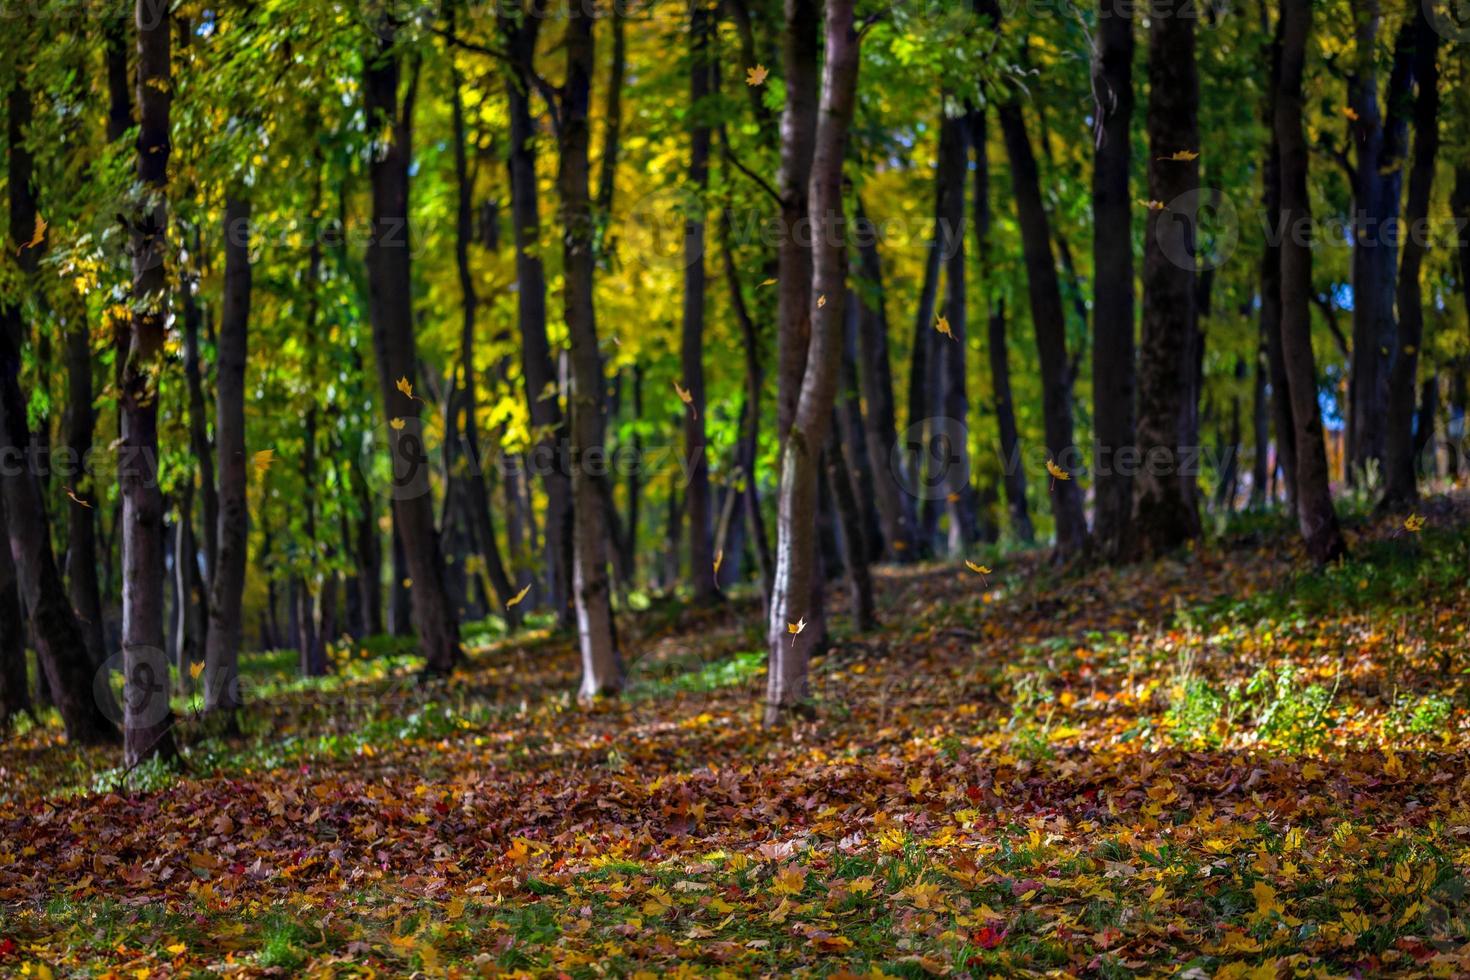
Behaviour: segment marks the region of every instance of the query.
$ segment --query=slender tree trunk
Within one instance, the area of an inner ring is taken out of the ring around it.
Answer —
[[[845,467],[851,477],[851,488],[867,549],[864,553],[864,562],[880,561],[884,550],[882,524],[877,510],[873,464],[867,448],[857,365],[858,355],[858,321],[861,315],[856,291],[849,286],[845,309],[844,336],[839,381],[840,390],[836,407],[839,437],[842,442]]]
[[[245,420],[245,378],[248,355],[248,334],[253,282],[249,256],[250,202],[237,192],[227,197],[224,226],[225,248],[224,290],[217,347],[215,430],[218,449],[219,506],[216,572],[210,583],[209,616],[205,661],[205,713],[220,715],[227,730],[236,727],[236,713],[242,705],[238,665],[242,634],[242,605],[248,556],[247,459]]]
[[[1265,507],[1267,486],[1270,478],[1270,423],[1266,356],[1263,348],[1255,352],[1253,372],[1252,425],[1253,453],[1249,509],[1258,510]]]
[[[1281,278],[1283,352],[1290,390],[1297,454],[1297,514],[1309,556],[1322,565],[1347,553],[1331,498],[1310,331],[1311,246],[1306,236],[1311,220],[1307,182],[1308,150],[1303,129],[1303,77],[1312,16],[1312,0],[1283,0],[1282,57],[1274,127],[1280,149],[1282,217],[1287,232],[1281,244],[1282,267]]]
[[[518,8],[508,7],[499,15],[504,45],[509,54],[506,87],[511,146],[507,157],[516,258],[518,314],[522,362],[530,421],[535,432],[547,433],[531,455],[550,462],[541,468],[547,500],[545,534],[549,573],[549,600],[562,627],[570,627],[572,522],[570,476],[564,464],[567,433],[558,397],[560,389],[547,338],[545,273],[539,254],[540,227],[534,138],[537,132],[531,111],[531,72],[539,30],[546,13],[543,0],[532,0],[523,17]]]
[[[1295,430],[1281,335],[1281,243],[1286,232],[1281,207],[1280,150],[1274,127],[1275,112],[1279,86],[1283,18],[1278,17],[1272,40],[1268,49],[1268,85],[1263,107],[1264,120],[1270,134],[1263,170],[1263,209],[1271,231],[1265,237],[1260,273],[1260,322],[1261,344],[1268,365],[1272,424],[1276,443],[1276,462],[1282,473],[1291,511],[1295,513],[1296,470]]]
[[[846,567],[854,625],[859,632],[868,632],[878,627],[868,555],[869,546],[860,508],[853,489],[853,477],[845,456],[843,441],[835,428],[830,430],[823,458],[826,468],[826,482],[831,491],[841,526],[844,559]]]
[[[563,230],[564,305],[571,348],[571,448],[574,532],[573,581],[583,673],[580,697],[584,700],[619,692],[625,679],[612,616],[606,529],[598,477],[586,462],[603,451],[603,370],[594,317],[595,223],[589,191],[589,108],[594,58],[592,14],[572,8],[566,33],[567,71],[560,102],[558,187],[561,199],[560,223]]]
[[[478,392],[474,350],[476,317],[479,300],[470,266],[469,247],[473,234],[473,195],[466,154],[466,131],[458,70],[451,67],[451,110],[458,197],[455,256],[462,301],[462,321],[460,353],[462,375],[464,420],[463,431],[467,494],[474,540],[483,559],[486,571],[510,628],[517,629],[521,621],[520,606],[505,607],[517,591],[506,569],[496,538],[485,466],[478,434]]]
[[[80,623],[93,668],[100,668],[107,656],[98,568],[100,561],[96,538],[96,494],[90,479],[70,487],[75,500],[70,501],[67,525],[66,577],[69,596]],[[79,462],[89,459],[92,451],[95,420],[91,341],[84,310],[79,310],[67,333],[68,404],[65,416],[66,445]]]
[[[801,372],[791,425],[783,440],[781,485],[778,508],[777,561],[768,633],[770,655],[765,720],[768,726],[804,706],[809,693],[808,666],[812,642],[805,631],[790,632],[818,614],[811,606],[817,559],[815,541],[819,457],[831,422],[842,343],[843,308],[846,301],[846,235],[842,196],[842,165],[852,115],[859,64],[859,38],[854,26],[852,0],[828,0],[826,11],[826,60],[822,72],[821,103],[811,161],[809,193],[812,237],[808,351]],[[788,118],[783,121],[783,173],[789,172],[787,153],[798,149],[784,139],[786,127],[801,128],[802,120],[788,102]],[[792,339],[784,336],[791,323],[782,317],[783,339],[789,347]],[[792,10],[788,8],[788,36],[792,28]]]
[[[1130,191],[1131,127],[1134,104],[1132,68],[1135,47],[1131,7],[1099,0],[1097,43],[1092,69],[1092,84],[1095,101],[1094,164],[1092,185],[1094,282],[1093,318],[1095,335],[1092,350],[1095,486],[1094,538],[1103,556],[1116,561],[1125,551],[1133,505],[1132,467],[1118,465],[1118,452],[1135,444],[1134,285],[1132,234],[1133,199]]]
[[[868,218],[859,198],[855,217],[860,276],[858,322],[857,366],[861,396],[866,408],[863,414],[864,434],[873,471],[874,500],[881,524],[885,555],[889,560],[904,561],[914,558],[912,498],[906,496],[899,481],[895,408],[884,287],[876,228]]]
[[[707,118],[713,60],[710,50],[713,15],[704,3],[690,4],[689,130],[691,145],[688,178],[690,194],[684,227],[684,282],[681,351],[683,386],[690,398],[683,416],[685,462],[689,467],[685,509],[689,523],[688,546],[695,602],[706,605],[718,597],[712,566],[710,485],[706,443],[706,402],[703,358],[706,286],[705,244],[706,240],[705,198],[709,183],[708,164],[712,133]]]
[[[137,0],[135,8],[137,35],[137,102],[140,108],[137,171],[143,195],[132,221],[133,315],[124,350],[118,360],[122,424],[120,478],[123,503],[123,645],[125,678],[125,762],[131,767],[153,756],[175,758],[163,625],[163,506],[158,480],[158,386],[168,314],[168,279],[166,267],[167,193],[171,103],[170,40],[171,22],[148,0]]]
[[[1394,285],[1399,239],[1392,227],[1398,218],[1402,181],[1402,162],[1407,149],[1407,110],[1410,99],[1413,23],[1408,19],[1396,40],[1392,68],[1381,106],[1378,99],[1376,62],[1380,17],[1378,0],[1352,0],[1358,58],[1349,81],[1348,103],[1356,115],[1351,127],[1355,150],[1353,190],[1354,240],[1352,269],[1353,291],[1352,402],[1349,415],[1348,473],[1355,480],[1372,461],[1381,468],[1385,462],[1390,370],[1396,334]]]
[[[941,122],[939,138],[940,226],[945,282],[944,313],[952,336],[936,341],[942,361],[942,413],[961,437],[950,446],[950,465],[958,472],[968,475],[970,471],[968,444],[968,399],[966,379],[968,338],[967,333],[965,228],[965,188],[968,165],[966,121],[962,116],[945,115]],[[973,488],[968,478],[949,494],[946,501],[949,518],[949,552],[961,554],[976,538]]]
[[[1387,417],[1387,462],[1385,506],[1399,506],[1411,503],[1418,497],[1417,474],[1418,454],[1414,429],[1417,367],[1423,332],[1423,313],[1420,274],[1427,245],[1424,233],[1414,231],[1404,236],[1397,288],[1398,350],[1392,364]],[[1420,5],[1414,8],[1413,74],[1418,90],[1413,109],[1415,140],[1403,226],[1411,230],[1426,228],[1439,141],[1438,36]]]
[[[400,64],[395,48],[395,28],[385,19],[379,21],[375,49],[368,52],[364,83],[365,107],[372,131],[383,133],[387,143],[375,154],[370,168],[372,188],[372,235],[368,248],[370,311],[383,401],[388,418],[403,420],[402,428],[389,428],[395,474],[394,513],[409,568],[413,617],[428,674],[449,674],[462,655],[457,620],[446,589],[440,539],[436,526],[428,468],[421,459],[424,428],[418,407],[422,402],[412,391],[417,372],[409,246],[409,203],[412,121],[418,77],[417,65],[400,104]]]
[[[1064,327],[1065,317],[1051,244],[1050,223],[1043,204],[1036,161],[1032,151],[1020,103],[1011,95],[997,109],[1010,163],[1012,185],[1021,233],[1031,309],[1041,369],[1045,439],[1050,459],[1071,475],[1071,479],[1050,479],[1050,495],[1057,536],[1057,558],[1064,559],[1084,553],[1089,543],[1078,478],[1074,472],[1077,454],[1073,436],[1072,397]]]
[[[213,581],[217,552],[218,498],[214,475],[213,452],[209,437],[201,360],[199,336],[202,314],[194,291],[198,286],[198,273],[190,276],[183,289],[184,315],[184,370],[188,393],[189,417],[189,443],[200,473],[202,514],[205,530],[202,536],[207,582]],[[199,261],[200,241],[197,229],[194,234],[194,261]]]
[[[0,734],[6,733],[15,716],[32,711],[27,672],[25,644],[25,626],[15,565],[11,554],[9,530],[4,511],[4,495],[0,492]]]
[[[1195,474],[1184,472],[1184,461],[1195,454],[1190,453],[1195,372],[1194,341],[1197,325],[1194,215],[1172,211],[1198,194],[1198,162],[1192,157],[1199,152],[1198,92],[1193,18],[1177,16],[1166,7],[1155,11],[1149,28],[1148,199],[1165,203],[1165,209],[1149,209],[1145,239],[1142,331],[1140,341],[1137,440],[1142,465],[1138,466],[1130,541],[1132,556],[1148,558],[1172,552],[1202,532],[1194,492]]]

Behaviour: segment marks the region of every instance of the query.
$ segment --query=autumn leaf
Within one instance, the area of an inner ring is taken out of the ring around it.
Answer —
[[[192,678],[197,679],[202,675],[205,669],[205,662],[201,661],[196,661],[190,665],[189,672]]]
[[[258,474],[264,474],[276,459],[274,449],[264,449],[253,454],[253,464]]]
[[[396,417],[390,420],[390,427],[395,431],[401,431],[405,428],[406,422],[402,417]]]
[[[775,278],[768,278],[759,283],[759,286],[763,287],[773,285],[779,281]]]
[[[818,309],[824,308],[827,301],[824,294],[818,296],[816,301],[816,305]]]
[[[807,875],[806,870],[795,864],[789,864],[777,873],[773,881],[772,889],[776,894],[794,896],[800,894],[804,888]]]
[[[1049,458],[1046,462],[1046,470],[1050,475],[1054,484],[1056,480],[1066,481],[1070,480],[1070,473],[1061,467],[1054,461]]]
[[[505,603],[505,607],[508,609],[521,603],[527,596],[532,588],[532,584],[528,584]]]
[[[423,401],[415,395],[413,386],[406,376],[399,378],[395,385],[396,389],[403,394],[413,400]]]
[[[755,65],[757,66],[747,68],[746,75],[746,85],[754,87],[762,85],[766,80],[769,73],[767,68],[760,64]]]
[[[803,616],[795,623],[788,623],[787,629],[792,638],[792,644],[794,645],[796,636],[800,634],[806,627],[806,623]]]
[[[1170,156],[1160,157],[1157,160],[1169,162],[1187,162],[1196,160],[1200,156],[1198,152],[1185,149],[1177,151]]]
[[[1354,122],[1359,121],[1360,115],[1357,110],[1350,106],[1344,106],[1342,109],[1342,114],[1349,120]]]
[[[1418,514],[1411,514],[1404,520],[1403,529],[1411,533],[1418,533],[1423,530],[1426,524],[1426,519]]]
[[[682,403],[689,407],[693,417],[697,418],[697,410],[694,409],[692,391],[681,386],[676,379],[672,383],[678,397]]]
[[[966,559],[965,562],[966,567],[973,572],[982,576],[987,576],[992,573],[992,569],[988,566],[982,565]]]
[[[92,509],[92,505],[79,497],[70,487],[65,487],[65,491],[68,497],[76,504],[87,509]]]
[[[41,245],[44,241],[48,226],[48,222],[37,212],[34,221],[34,227],[33,234],[30,240],[22,244],[17,250],[17,255],[21,251]]]
[[[956,340],[949,322],[946,316],[942,315],[937,315],[934,327],[936,331],[952,340]]]
[[[1140,200],[1136,203],[1150,210],[1157,211],[1162,211],[1167,210],[1166,206],[1162,201],[1154,200]]]

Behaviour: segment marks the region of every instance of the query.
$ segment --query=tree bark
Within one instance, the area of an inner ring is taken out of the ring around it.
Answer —
[[[861,394],[866,409],[863,413],[864,436],[872,466],[874,498],[882,528],[883,555],[891,561],[909,561],[915,556],[912,528],[914,516],[911,499],[904,494],[896,467],[896,418],[883,277],[876,228],[868,218],[859,198],[856,203],[856,234],[859,262],[857,367]]]
[[[21,605],[17,575],[10,547],[10,535],[4,512],[4,494],[0,491],[0,734],[4,733],[17,715],[31,712],[31,703],[27,672],[25,641],[26,626]]]
[[[818,613],[811,606],[816,567],[817,479],[819,458],[831,421],[841,349],[847,251],[842,195],[842,166],[852,114],[859,66],[859,37],[854,27],[852,0],[828,0],[826,7],[826,60],[822,71],[821,106],[811,160],[809,196],[812,225],[809,336],[792,423],[783,440],[781,489],[778,506],[777,561],[768,632],[769,664],[765,719],[767,726],[804,707],[809,695],[808,662],[815,635],[788,630]],[[800,150],[784,138],[786,127],[800,128],[799,118],[783,119],[783,173],[789,172],[788,153]],[[782,318],[783,339],[789,349],[788,329],[799,329],[800,323]],[[788,7],[788,44],[792,24]]]
[[[1296,473],[1295,431],[1281,336],[1281,244],[1286,230],[1281,209],[1280,151],[1274,123],[1280,73],[1281,43],[1284,19],[1279,16],[1268,52],[1268,88],[1263,107],[1264,120],[1270,134],[1263,170],[1263,208],[1271,231],[1264,242],[1260,273],[1260,319],[1261,342],[1268,364],[1272,423],[1276,442],[1276,462],[1282,473],[1291,512],[1295,513]]]
[[[136,0],[137,56],[136,98],[139,108],[137,172],[143,195],[132,221],[133,315],[124,350],[118,360],[122,424],[120,478],[123,507],[123,643],[125,679],[125,762],[130,767],[152,757],[175,758],[163,627],[163,510],[158,478],[158,394],[168,313],[166,255],[168,162],[171,136],[170,23],[149,0]]]
[[[1135,493],[1129,549],[1133,557],[1149,558],[1172,552],[1201,533],[1195,490],[1195,474],[1184,472],[1183,461],[1195,455],[1190,452],[1196,368],[1194,338],[1198,329],[1195,257],[1195,213],[1175,213],[1172,209],[1198,195],[1198,161],[1176,156],[1199,153],[1198,100],[1194,20],[1167,9],[1169,0],[1158,0],[1166,6],[1153,12],[1149,33],[1148,166],[1148,199],[1165,204],[1163,209],[1149,208],[1145,237],[1142,331],[1140,337],[1137,440],[1141,463],[1134,483]]]
[[[823,458],[826,468],[827,486],[831,488],[835,509],[840,521],[843,547],[854,625],[859,632],[868,632],[878,627],[868,555],[869,546],[860,508],[853,488],[854,478],[845,455],[843,441],[835,427],[829,431]]]
[[[1286,231],[1281,247],[1282,342],[1291,400],[1297,455],[1297,515],[1309,556],[1322,565],[1347,553],[1331,498],[1310,331],[1311,245],[1306,236],[1311,220],[1307,181],[1308,150],[1303,130],[1303,76],[1312,16],[1312,0],[1283,0],[1282,58],[1275,116],[1275,133],[1280,148],[1282,217]]]
[[[215,429],[218,451],[218,475],[219,505],[216,571],[210,583],[209,616],[205,660],[205,713],[218,715],[227,729],[236,727],[236,713],[242,705],[238,666],[242,632],[242,604],[248,554],[247,462],[245,419],[245,379],[248,356],[248,334],[253,282],[249,256],[250,202],[237,191],[227,198],[224,223],[225,253],[224,287],[217,350]]]
[[[507,158],[516,259],[518,315],[523,373],[532,429],[545,434],[531,456],[549,458],[549,465],[542,467],[547,506],[544,534],[548,559],[548,599],[562,627],[570,627],[572,523],[570,475],[564,465],[567,434],[558,394],[560,390],[547,336],[545,272],[539,254],[540,227],[534,139],[536,128],[530,107],[531,78],[538,34],[545,15],[545,0],[531,0],[524,14],[514,4],[503,7],[498,17],[508,55],[506,87],[511,146]]]
[[[564,305],[570,343],[572,377],[570,443],[574,524],[573,585],[583,672],[580,696],[584,701],[619,692],[625,679],[612,616],[605,519],[598,476],[589,462],[603,454],[603,372],[594,316],[595,223],[589,191],[589,108],[594,61],[593,14],[573,7],[569,13],[565,44],[568,68],[560,102],[558,187],[561,199],[560,223],[563,229]]]
[[[199,470],[203,524],[203,544],[206,584],[213,581],[217,559],[218,495],[214,477],[213,450],[209,438],[199,336],[202,314],[194,291],[198,286],[199,277],[196,271],[183,285],[184,370],[188,394],[189,444]],[[197,228],[194,235],[195,261],[199,261],[200,241]]]
[[[684,228],[684,278],[681,353],[682,383],[690,398],[683,416],[685,463],[689,466],[685,510],[689,524],[688,548],[695,603],[709,604],[719,596],[713,572],[710,486],[706,439],[706,399],[703,361],[706,287],[706,232],[705,203],[709,182],[708,164],[712,131],[707,119],[711,89],[712,58],[710,48],[713,15],[704,3],[690,4],[689,132],[690,136],[689,190]]]
[[[970,472],[968,441],[968,398],[966,381],[967,333],[965,226],[965,187],[968,168],[966,121],[963,117],[945,114],[940,123],[938,161],[940,192],[940,228],[945,284],[944,312],[952,336],[935,341],[942,360],[942,414],[962,437],[951,446],[952,456],[949,464],[964,475]],[[949,552],[960,554],[976,539],[974,490],[967,478],[963,485],[948,493],[946,502],[949,519]]]
[[[1422,5],[1414,7],[1413,74],[1418,90],[1413,109],[1415,140],[1403,226],[1411,231],[1403,240],[1397,288],[1398,349],[1391,368],[1387,424],[1387,461],[1385,505],[1392,507],[1408,505],[1418,498],[1417,474],[1419,453],[1414,430],[1417,367],[1423,331],[1423,313],[1420,274],[1427,245],[1425,232],[1439,141],[1438,34],[1429,22]]]
[[[1114,561],[1124,553],[1133,508],[1133,480],[1130,468],[1118,465],[1117,452],[1135,445],[1134,276],[1131,230],[1133,203],[1130,192],[1131,126],[1134,104],[1132,65],[1135,48],[1131,7],[1099,0],[1096,54],[1091,68],[1095,106],[1093,178],[1092,182],[1094,282],[1093,318],[1095,335],[1092,350],[1095,485],[1094,538],[1102,555]]]
[[[447,675],[461,658],[458,624],[446,589],[441,547],[435,521],[429,472],[422,458],[423,422],[419,415],[420,399],[409,393],[418,374],[413,318],[409,239],[409,198],[412,120],[418,73],[417,65],[400,104],[400,64],[395,48],[395,29],[386,18],[378,22],[376,49],[366,53],[364,92],[369,131],[381,133],[385,144],[377,147],[370,169],[372,189],[372,233],[367,252],[371,320],[386,418],[404,420],[403,428],[388,428],[395,474],[394,514],[412,580],[411,595],[414,624],[426,660],[425,673]]]

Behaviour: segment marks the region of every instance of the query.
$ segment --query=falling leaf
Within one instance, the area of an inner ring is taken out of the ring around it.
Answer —
[[[966,567],[973,572],[983,577],[992,574],[992,570],[989,566],[982,565],[966,559],[965,562]]]
[[[65,491],[70,499],[75,503],[87,509],[92,509],[92,505],[79,497],[70,487],[65,487]]]
[[[677,380],[672,382],[679,399],[687,406],[689,406],[694,418],[697,418],[697,411],[693,407],[693,397],[691,391],[681,386]]]
[[[1048,472],[1054,481],[1059,480],[1066,481],[1070,480],[1070,475],[1068,471],[1062,468],[1052,460],[1048,459],[1045,464]]]
[[[413,386],[411,382],[404,376],[397,381],[395,387],[399,391],[411,399],[421,401],[414,393]]]
[[[806,623],[803,616],[795,623],[788,623],[788,632],[792,637],[792,644],[794,645],[796,636],[802,632],[806,627]]]
[[[1139,200],[1138,203],[1142,206],[1150,210],[1158,211],[1162,211],[1166,210],[1166,206],[1163,202],[1156,200],[1151,200],[1147,201]]]
[[[43,243],[48,225],[48,222],[37,212],[34,221],[34,229],[32,237],[29,241],[21,245],[17,250],[17,254],[25,249],[36,247]]]
[[[775,278],[768,278],[759,283],[759,286],[763,287],[772,285],[776,284],[778,280]]]
[[[723,549],[718,549],[713,562],[713,571],[715,576],[718,576],[723,560]]]
[[[1360,115],[1352,106],[1346,106],[1342,108],[1342,113],[1348,120],[1356,122],[1360,119]]]
[[[1180,162],[1188,162],[1198,159],[1199,152],[1188,150],[1180,150],[1169,156],[1157,158],[1161,161]]]
[[[508,609],[521,603],[527,596],[531,590],[532,584],[527,584],[524,588],[506,602],[506,608]]]
[[[937,315],[934,326],[936,331],[952,340],[956,340],[949,322],[946,316],[942,315]]]
[[[404,429],[406,424],[404,419],[400,417],[394,417],[389,423],[391,428],[396,431],[400,431]]]
[[[1418,514],[1412,514],[1405,519],[1403,526],[1405,530],[1411,533],[1418,533],[1425,527],[1426,519]]]
[[[191,664],[189,668],[189,672],[192,678],[197,679],[201,676],[205,668],[205,663],[202,661],[198,661]]]
[[[823,308],[826,304],[826,298],[824,294],[818,296],[816,303],[817,308],[819,309]]]
[[[746,77],[746,84],[753,87],[762,85],[766,80],[769,73],[767,68],[760,64],[755,65],[757,66],[747,68]]]
[[[256,452],[253,456],[253,465],[258,473],[263,474],[266,472],[275,460],[275,454],[274,449],[266,449]]]

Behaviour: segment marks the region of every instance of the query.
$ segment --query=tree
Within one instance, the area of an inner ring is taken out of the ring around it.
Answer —
[[[706,445],[706,408],[704,351],[706,272],[705,260],[706,240],[705,197],[708,191],[711,129],[708,119],[713,63],[710,47],[712,12],[703,2],[690,3],[689,135],[690,141],[687,211],[684,226],[684,285],[681,348],[682,383],[690,398],[684,416],[684,450],[689,467],[685,509],[688,519],[690,568],[696,603],[710,603],[718,594],[712,568],[710,481]]]
[[[125,684],[124,729],[126,762],[130,767],[155,756],[169,761],[178,754],[172,735],[172,713],[169,703],[168,664],[163,637],[163,502],[158,480],[158,396],[168,315],[167,236],[167,199],[171,95],[170,42],[171,23],[151,0],[137,0],[135,10],[137,41],[136,101],[139,108],[137,174],[143,194],[130,224],[133,277],[133,313],[119,358],[119,387],[122,424],[119,473],[123,508],[123,644]]]
[[[1202,209],[1198,185],[1198,80],[1195,59],[1194,17],[1179,14],[1167,0],[1162,0],[1152,9],[1149,33],[1148,167],[1149,199],[1164,206],[1149,208],[1145,239],[1142,331],[1140,339],[1137,440],[1142,463],[1136,476],[1130,552],[1143,558],[1168,553],[1201,534],[1195,495],[1195,474],[1183,465],[1191,441],[1197,330],[1195,250],[1195,217]],[[1193,207],[1193,212],[1177,213],[1172,209]]]
[[[940,123],[938,162],[940,194],[940,237],[946,289],[944,311],[951,337],[937,343],[942,365],[943,416],[954,423],[956,432],[968,432],[968,399],[966,383],[967,323],[965,225],[965,179],[968,168],[966,118],[946,113]],[[964,485],[947,495],[949,521],[949,551],[955,554],[961,553],[976,539],[974,490],[968,479]],[[954,455],[951,464],[959,473],[970,473],[967,442],[960,438],[951,448]]]
[[[390,453],[395,469],[394,517],[408,568],[413,620],[429,674],[449,674],[461,657],[458,625],[445,583],[444,567],[426,466],[422,459],[423,426],[414,389],[418,371],[413,317],[409,238],[409,195],[413,116],[419,73],[416,62],[400,102],[401,74],[397,30],[389,15],[378,19],[376,37],[364,55],[364,101],[370,131],[380,134],[370,167],[372,191],[372,232],[367,251],[370,317],[383,401],[388,419],[402,421],[403,426],[390,425]]]
[[[826,61],[822,71],[820,107],[811,158],[809,196],[812,225],[809,343],[802,365],[792,419],[783,441],[777,529],[776,570],[768,633],[769,663],[765,721],[769,726],[804,706],[809,694],[808,665],[813,640],[805,635],[806,618],[818,612],[810,606],[816,565],[817,490],[819,458],[831,421],[841,354],[846,286],[847,245],[842,196],[842,166],[854,105],[859,63],[859,36],[854,24],[852,0],[828,0],[826,7]],[[787,153],[801,150],[785,139],[786,126],[799,121],[788,102],[788,118],[783,124],[783,173],[788,172]],[[783,333],[793,325],[782,319]],[[793,7],[788,5],[788,32]]]
[[[1265,236],[1260,269],[1260,322],[1261,346],[1267,361],[1270,381],[1272,426],[1276,437],[1276,464],[1281,470],[1291,512],[1296,510],[1296,466],[1295,433],[1281,334],[1281,242],[1286,231],[1281,208],[1280,150],[1274,123],[1279,84],[1283,19],[1278,17],[1267,55],[1269,64],[1267,93],[1263,103],[1263,114],[1269,135],[1267,153],[1262,170],[1263,206],[1266,219],[1272,231]]]
[[[1092,368],[1095,441],[1095,508],[1093,534],[1100,551],[1109,558],[1119,558],[1125,549],[1133,505],[1133,481],[1130,467],[1119,465],[1118,452],[1135,444],[1134,289],[1132,230],[1133,199],[1130,193],[1131,126],[1134,103],[1132,69],[1134,46],[1132,7],[1099,0],[1097,38],[1092,70],[1094,99],[1094,162],[1092,188],[1094,282]]]
[[[1426,227],[1439,141],[1438,36],[1421,5],[1414,8],[1413,77],[1418,89],[1413,108],[1415,142],[1403,225],[1412,230],[1403,242],[1397,286],[1398,350],[1392,364],[1389,388],[1385,504],[1391,506],[1409,504],[1418,497],[1417,474],[1420,446],[1414,428],[1417,365],[1423,338],[1423,311],[1420,279],[1427,243],[1421,229]],[[1432,414],[1419,417],[1423,436],[1432,425]]]
[[[1331,499],[1310,329],[1311,252],[1310,237],[1311,214],[1308,193],[1308,150],[1303,130],[1303,78],[1312,17],[1312,0],[1283,0],[1281,60],[1274,124],[1280,151],[1281,203],[1284,234],[1281,247],[1281,336],[1295,432],[1298,522],[1311,559],[1322,565],[1346,554],[1346,548]]]
[[[218,475],[219,509],[215,573],[210,582],[209,615],[205,660],[205,712],[220,714],[227,730],[236,727],[235,713],[242,705],[238,681],[238,661],[241,643],[241,611],[248,552],[247,473],[245,418],[245,383],[252,284],[249,245],[251,210],[249,201],[239,187],[227,197],[224,222],[225,258],[223,307],[217,349],[217,374],[215,427],[218,450]]]

